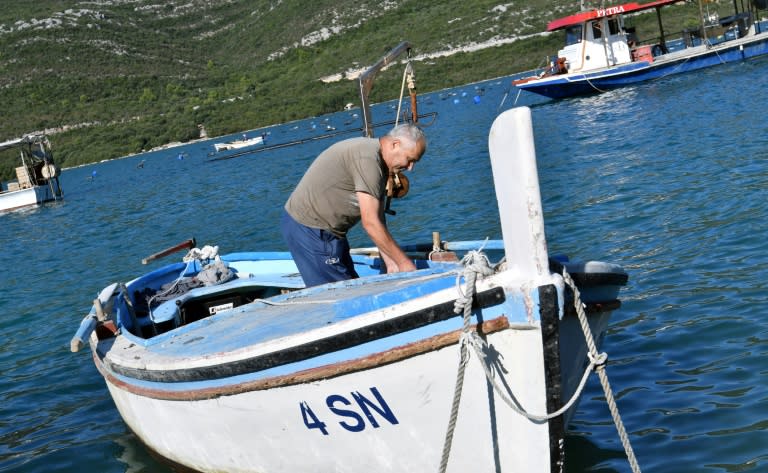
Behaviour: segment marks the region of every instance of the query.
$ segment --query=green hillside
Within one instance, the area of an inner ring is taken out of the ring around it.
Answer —
[[[541,35],[551,19],[578,11],[579,1],[513,0],[507,3],[484,0],[327,1],[269,0],[174,0],[158,3],[142,0],[75,1],[71,0],[5,0],[0,11],[0,142],[33,131],[49,131],[58,161],[64,167],[122,156],[176,141],[186,141],[199,137],[198,124],[204,124],[210,137],[340,110],[347,102],[359,102],[356,84],[347,79],[327,83],[319,79],[368,66],[401,41],[409,40],[419,61],[415,64],[419,91],[426,92],[540,67],[547,54],[554,54],[562,43],[561,33]],[[374,102],[393,98],[392,90],[399,90],[401,67],[380,74],[372,98]],[[664,10],[676,22],[666,29],[678,32],[682,23],[674,17],[698,11],[695,4],[686,4]],[[7,179],[15,162],[0,155],[0,178]],[[472,52],[438,55],[474,44],[486,47]],[[647,22],[655,24],[655,16],[649,14]]]

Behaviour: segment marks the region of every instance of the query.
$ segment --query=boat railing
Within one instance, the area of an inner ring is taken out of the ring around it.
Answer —
[[[714,25],[707,25],[703,34],[700,26],[688,28],[675,32],[666,34],[662,46],[662,38],[658,36],[644,39],[637,42],[633,49],[650,46],[654,57],[704,45],[713,46],[744,37],[749,33],[751,26],[755,26],[755,34],[768,30],[768,21],[752,22],[752,15],[746,12],[741,14],[722,19]]]

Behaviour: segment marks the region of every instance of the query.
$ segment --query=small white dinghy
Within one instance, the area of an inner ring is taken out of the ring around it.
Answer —
[[[355,251],[354,259],[360,278],[306,289],[288,253],[236,253],[219,256],[210,247],[190,252],[188,261],[165,266],[124,284],[112,284],[102,291],[71,342],[73,352],[89,342],[95,362],[124,421],[143,443],[169,462],[195,471],[282,472],[561,472],[565,429],[577,401],[581,382],[594,366],[594,345],[586,344],[580,315],[594,340],[601,341],[627,275],[618,265],[598,262],[581,263],[548,258],[529,108],[517,108],[498,116],[490,132],[489,145],[504,241],[426,244],[406,248],[419,269],[411,273],[382,274],[379,257]],[[479,249],[505,257],[493,263]]]
[[[229,142],[219,143],[215,143],[214,146],[216,152],[228,150],[238,149],[265,143],[265,139],[264,135],[252,138],[240,140],[236,140]]]

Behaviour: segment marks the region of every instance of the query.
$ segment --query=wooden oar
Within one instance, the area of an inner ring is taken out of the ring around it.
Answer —
[[[173,246],[168,248],[142,259],[142,264],[146,264],[154,260],[168,255],[185,249],[190,249],[196,247],[196,241],[194,237],[185,241]]]

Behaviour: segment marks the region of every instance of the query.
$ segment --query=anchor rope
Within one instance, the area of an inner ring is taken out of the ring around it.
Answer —
[[[533,421],[542,422],[561,416],[580,398],[589,376],[593,371],[597,371],[615,424],[633,472],[640,473],[640,469],[619,413],[605,370],[607,353],[598,353],[579,292],[573,280],[564,267],[563,276],[565,282],[574,291],[574,304],[588,349],[587,355],[589,362],[573,395],[561,408],[554,412],[541,415],[528,412],[506,393],[496,380],[492,368],[488,363],[486,354],[491,350],[478,333],[470,330],[471,309],[477,276],[487,276],[494,272],[484,254],[474,251],[468,253],[462,261],[465,266],[464,276],[466,283],[466,290],[462,291],[460,283],[460,274],[457,278],[457,286],[460,296],[456,301],[454,310],[457,314],[463,312],[463,330],[459,339],[460,357],[451,411],[445,438],[439,472],[444,473],[447,467],[461,397],[466,366],[469,358],[467,346],[472,346],[488,381],[503,402],[515,412]]]
[[[592,83],[586,73],[585,72],[584,77],[586,82],[596,91],[600,93],[604,93],[608,91],[607,90],[603,90],[598,87]]]
[[[596,370],[605,394],[608,405],[630,465],[633,472],[640,473],[640,468],[631,445],[629,438],[621,418],[605,369],[605,363],[596,367]],[[564,280],[572,290],[574,294],[574,305],[589,349],[590,359],[598,356],[593,336],[589,327],[587,317],[584,309],[584,305],[580,300],[580,293],[575,283],[564,267],[563,269],[563,276]]]
[[[679,70],[692,58],[688,57],[679,63],[670,71],[666,73],[665,73],[658,77],[653,79],[650,79],[650,81],[654,81],[662,79],[674,74],[676,74],[678,70]]]

